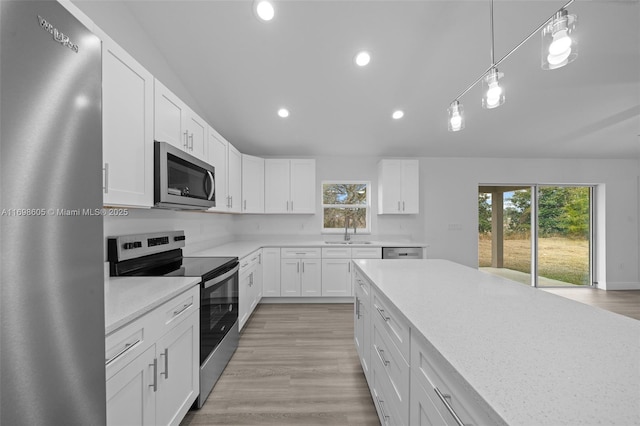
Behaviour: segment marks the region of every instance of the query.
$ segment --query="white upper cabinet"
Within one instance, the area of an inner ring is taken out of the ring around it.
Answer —
[[[105,205],[117,205],[151,207],[153,203],[153,90],[154,81],[153,76],[105,34],[99,33],[102,40],[102,93],[104,182],[103,201]]]
[[[265,160],[258,157],[242,154],[242,195],[243,199],[242,210],[243,213],[264,213],[264,172]]]
[[[209,211],[218,211],[225,212],[229,210],[228,203],[228,149],[229,145],[227,141],[210,126],[208,128],[208,137],[207,141],[208,145],[208,162],[214,166],[215,184],[215,192],[216,206],[209,209]]]
[[[205,121],[196,114],[179,98],[165,86],[161,82],[156,79],[155,84],[154,120],[155,140],[160,141],[167,142],[204,161],[207,161],[205,149],[207,138],[207,125]]]
[[[389,159],[382,159],[378,164],[378,214],[419,214],[419,160]]]
[[[265,159],[265,213],[290,213],[315,214],[316,177],[315,168],[315,159]]]
[[[208,162],[214,166],[216,198],[216,206],[209,209],[209,211],[226,212],[241,212],[242,192],[242,155],[238,150],[211,127],[208,126],[207,136],[208,154]]]
[[[228,212],[241,213],[242,193],[242,155],[233,145],[229,143],[228,158]]]

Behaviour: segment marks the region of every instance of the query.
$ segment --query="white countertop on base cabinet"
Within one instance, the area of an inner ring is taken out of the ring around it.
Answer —
[[[640,321],[577,302],[445,260],[357,260],[356,265],[404,315],[414,330],[422,334],[483,399],[510,425],[640,424]]]

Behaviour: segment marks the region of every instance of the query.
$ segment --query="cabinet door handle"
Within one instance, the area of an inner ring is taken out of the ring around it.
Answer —
[[[286,210],[288,213],[289,209],[289,201],[287,201],[286,204]]]
[[[402,201],[402,211],[405,211],[405,201]]]
[[[167,379],[169,378],[168,374],[169,366],[169,362],[168,357],[169,349],[167,348],[165,348],[164,352],[160,354],[160,356],[164,356],[165,371],[160,373],[160,375],[164,375],[165,379]]]
[[[153,384],[149,385],[149,387],[152,387],[155,393],[156,391],[157,393],[157,358],[154,358],[154,360],[152,364],[149,364],[149,366],[153,367]]]
[[[384,350],[377,348],[378,353],[381,360],[385,366],[388,366],[390,363],[390,361],[386,360],[384,356]]]
[[[123,355],[136,345],[142,341],[138,338],[135,342],[129,343],[125,343],[124,347],[119,351],[112,357],[108,359],[105,360],[105,366],[108,365]]]
[[[434,387],[434,390],[439,398],[443,403],[456,422],[458,426],[465,426],[463,422],[457,414],[453,408],[448,401],[451,397],[451,395],[446,394],[442,394],[442,392],[436,387]]]
[[[398,201],[398,210],[400,213],[401,209],[401,203],[402,202]]]
[[[360,319],[360,305],[358,296],[356,296],[355,299],[355,314],[357,319]]]
[[[291,202],[291,210],[293,213],[294,209],[294,205],[292,200]]]
[[[384,314],[384,310],[379,308],[380,307],[376,306],[376,309],[385,322],[389,322],[390,318]]]
[[[108,192],[109,184],[108,185],[109,171],[109,163],[105,163],[103,168],[104,174],[104,185],[103,189],[105,194],[109,193]]]
[[[304,268],[305,270],[304,266],[305,264],[303,261],[302,264],[302,273],[306,272],[305,271]]]
[[[297,266],[297,273],[301,272],[300,271],[300,264],[298,261]]]
[[[247,204],[247,202],[248,201],[244,200],[244,209],[246,212],[247,208],[247,206],[246,208]]]
[[[384,401],[379,399],[380,398],[376,398],[378,402],[378,405],[380,409],[383,419],[386,425],[388,419],[390,418],[386,413],[383,406]]]
[[[191,143],[190,144],[189,148],[192,152],[193,150],[193,138],[194,134],[192,132],[189,136],[189,139]]]
[[[183,146],[187,149],[189,148],[188,141],[188,131],[185,131],[184,134],[184,142]]]

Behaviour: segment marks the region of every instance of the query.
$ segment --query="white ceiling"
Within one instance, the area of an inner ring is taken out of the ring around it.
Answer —
[[[579,56],[575,62],[555,71],[543,71],[540,67],[540,34],[536,35],[502,63],[507,100],[499,109],[482,110],[479,84],[461,99],[466,111],[466,130],[449,134],[446,125],[448,104],[490,65],[489,0],[459,1],[275,0],[276,16],[272,22],[260,22],[253,14],[251,1],[180,1],[127,1],[126,5],[200,106],[207,121],[244,153],[269,156],[294,155],[454,156],[568,158],[639,158],[640,150],[640,5],[638,1],[577,1],[568,9],[579,16]],[[498,60],[566,2],[564,1],[496,1],[494,7],[495,55]],[[352,60],[361,48],[373,53],[370,65],[361,69]],[[292,115],[284,121],[275,113],[282,105],[290,109]],[[393,120],[390,113],[398,107],[406,112],[402,120]]]

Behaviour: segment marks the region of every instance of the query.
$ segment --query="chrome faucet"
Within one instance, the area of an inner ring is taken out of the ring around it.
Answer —
[[[345,228],[344,241],[350,241],[351,237],[348,233],[349,224],[350,220],[350,217],[345,217]],[[355,220],[351,219],[351,220],[353,227],[353,234],[355,235],[357,231],[357,223]]]

